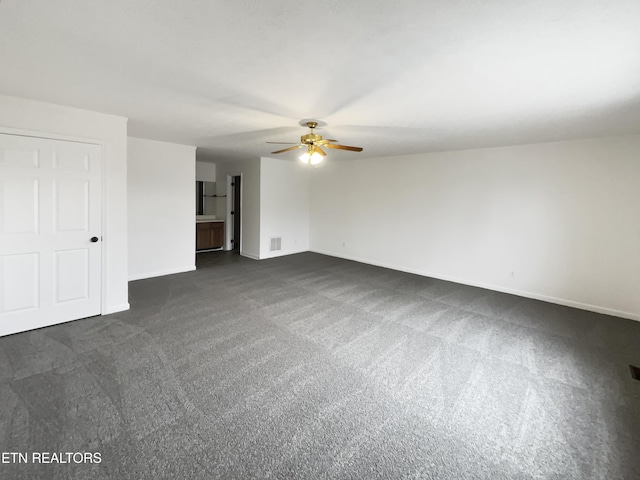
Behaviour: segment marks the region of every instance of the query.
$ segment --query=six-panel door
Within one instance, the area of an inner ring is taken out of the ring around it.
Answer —
[[[99,314],[101,310],[101,218],[102,202],[101,147],[97,145],[14,135],[0,134],[0,336]]]

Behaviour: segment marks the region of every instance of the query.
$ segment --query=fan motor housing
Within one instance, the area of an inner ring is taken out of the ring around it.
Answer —
[[[310,134],[312,133],[301,136],[301,142],[307,144],[312,144],[321,140],[322,140],[322,136],[321,135],[313,134]]]

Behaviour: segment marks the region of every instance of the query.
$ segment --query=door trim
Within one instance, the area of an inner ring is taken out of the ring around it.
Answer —
[[[99,146],[101,150],[101,209],[102,213],[101,218],[101,239],[100,243],[101,255],[101,274],[100,278],[101,284],[100,292],[101,296],[100,301],[100,309],[101,315],[112,313],[106,304],[107,292],[107,288],[106,269],[107,265],[105,251],[105,246],[108,241],[108,232],[106,226],[106,213],[107,209],[106,194],[106,141],[98,139],[59,134],[55,133],[20,129],[0,125],[0,134],[39,138],[44,139],[90,144]]]

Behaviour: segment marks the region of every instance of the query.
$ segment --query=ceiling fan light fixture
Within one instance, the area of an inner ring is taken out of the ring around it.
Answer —
[[[300,161],[306,164],[309,164],[310,162],[310,156],[311,156],[309,152],[305,152],[299,157]]]
[[[319,154],[316,152],[311,153],[310,162],[311,165],[315,165],[319,163],[323,160],[323,157]]]
[[[303,163],[308,164],[315,165],[321,162],[323,158],[323,156],[317,152],[314,148],[310,146],[306,152],[302,154],[299,158]]]

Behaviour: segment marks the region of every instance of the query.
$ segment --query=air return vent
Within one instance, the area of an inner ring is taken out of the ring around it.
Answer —
[[[270,251],[280,251],[281,249],[281,237],[271,237],[270,240]]]

